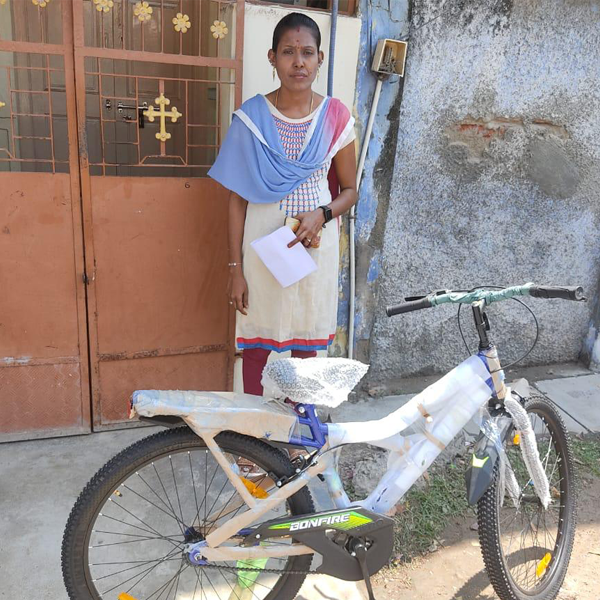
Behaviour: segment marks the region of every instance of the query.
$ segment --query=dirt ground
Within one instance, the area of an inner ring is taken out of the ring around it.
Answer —
[[[486,577],[476,531],[472,529],[474,517],[454,521],[442,535],[443,545],[436,551],[411,563],[380,572],[374,579],[374,590],[377,600],[498,600]],[[578,520],[574,547],[567,575],[559,596],[559,600],[598,600],[600,592],[600,514],[598,503],[600,496],[600,478],[585,481],[579,494],[578,505]]]

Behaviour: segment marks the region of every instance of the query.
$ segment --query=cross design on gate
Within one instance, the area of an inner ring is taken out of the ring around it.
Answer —
[[[164,97],[163,93],[161,92],[159,97],[155,99],[155,103],[161,108],[158,110],[152,105],[142,113],[148,117],[149,122],[153,122],[157,115],[160,119],[160,132],[156,133],[155,137],[163,142],[171,138],[171,133],[166,132],[166,117],[171,117],[171,122],[175,123],[182,114],[178,112],[175,106],[172,107],[171,111],[166,111],[164,108],[170,104],[170,99]]]

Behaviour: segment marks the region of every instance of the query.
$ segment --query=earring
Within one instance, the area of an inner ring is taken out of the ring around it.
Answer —
[[[273,66],[273,81],[275,81],[276,74],[276,70],[274,64]]]
[[[321,64],[319,64],[317,74],[317,81],[319,81],[320,74]]]

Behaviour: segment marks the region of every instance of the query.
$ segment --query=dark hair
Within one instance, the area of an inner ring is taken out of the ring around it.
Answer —
[[[281,38],[286,31],[300,27],[304,27],[310,30],[316,42],[317,50],[320,50],[321,40],[321,32],[316,22],[311,18],[304,14],[296,12],[292,12],[281,19],[276,26],[273,33],[272,50],[276,52]]]

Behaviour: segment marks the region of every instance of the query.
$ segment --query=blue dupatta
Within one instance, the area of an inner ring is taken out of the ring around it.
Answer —
[[[256,95],[244,103],[233,115],[232,122],[217,158],[208,175],[249,202],[262,204],[280,201],[306,181],[313,173],[327,164],[337,152],[353,126],[354,120],[347,109],[339,100],[326,97],[318,108],[306,136],[305,142],[297,160],[287,158],[271,113],[267,104],[268,100],[263,95]]]

